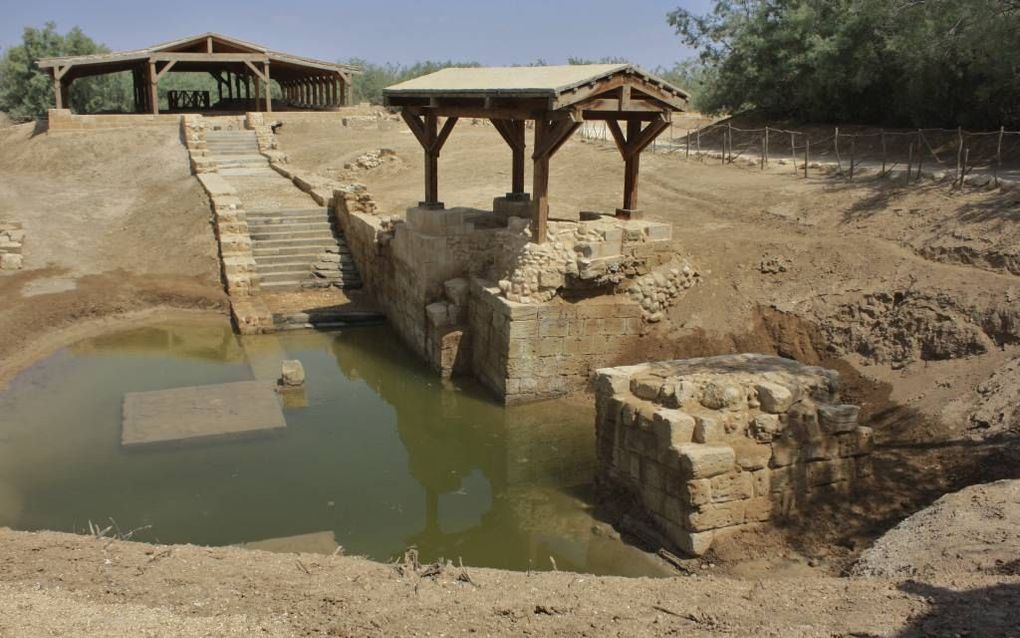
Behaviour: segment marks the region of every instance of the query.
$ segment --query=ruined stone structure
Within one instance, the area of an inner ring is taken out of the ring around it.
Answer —
[[[443,210],[409,209],[406,219],[378,215],[368,193],[337,190],[333,199],[344,235],[365,282],[398,333],[409,346],[444,376],[471,373],[507,403],[554,397],[584,388],[596,368],[634,360],[634,349],[648,319],[648,308],[660,313],[699,278],[690,264],[674,255],[669,224],[588,214],[579,222],[548,222],[548,240],[541,245],[531,241],[530,218],[466,208]],[[663,283],[663,292],[641,292],[634,287],[647,275]]]
[[[746,354],[644,364],[598,370],[596,384],[598,485],[602,495],[636,504],[663,536],[678,549],[697,556],[706,552],[718,535],[754,525],[807,513],[816,500],[844,498],[871,475],[872,429],[857,425],[858,407],[839,403],[839,373],[772,356]]]
[[[22,250],[25,234],[21,224],[17,222],[6,222],[0,221],[0,270],[20,270],[23,266],[23,259]]]

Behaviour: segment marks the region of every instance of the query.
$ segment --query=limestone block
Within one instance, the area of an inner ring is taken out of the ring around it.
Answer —
[[[683,445],[679,447],[681,467],[691,478],[707,478],[731,471],[735,464],[735,455],[733,449],[727,446],[717,446],[692,443]]]
[[[764,469],[751,472],[754,497],[767,496],[772,492],[771,487],[772,471],[768,469]]]
[[[710,479],[711,487],[711,500],[716,503],[734,500],[751,498],[754,494],[753,480],[750,472],[733,472],[716,476]]]
[[[697,479],[685,482],[681,491],[684,501],[691,507],[696,508],[711,503],[712,499],[711,479]]]
[[[653,413],[652,424],[652,430],[658,438],[661,446],[668,448],[677,448],[685,444],[692,443],[693,435],[696,424],[694,417],[680,410],[674,409],[662,408]]]
[[[805,469],[805,476],[808,487],[814,487],[849,480],[853,475],[853,468],[852,461],[844,460],[814,462],[806,464]]]
[[[846,404],[842,405],[836,405],[827,404],[819,406],[817,411],[819,423],[823,431],[830,434],[836,434],[850,432],[857,428],[858,417],[860,409],[858,406]]]
[[[20,270],[23,266],[23,258],[21,254],[5,253],[0,255],[0,270]]]
[[[280,385],[294,387],[303,385],[305,381],[305,372],[302,363],[298,360],[283,360],[281,367]]]
[[[759,496],[751,499],[746,502],[746,506],[744,520],[749,523],[756,522],[763,522],[769,520],[772,516],[774,504],[774,499],[767,495],[765,496]]]
[[[768,467],[772,456],[772,449],[771,445],[765,444],[760,444],[745,438],[741,438],[731,443],[735,453],[737,465],[743,469],[749,471],[760,470]]]
[[[783,467],[791,465],[799,461],[802,449],[800,444],[795,440],[789,432],[785,432],[783,435],[774,439],[771,445],[772,450],[771,467]]]
[[[704,531],[702,532],[680,532],[670,535],[670,540],[677,544],[678,548],[683,552],[689,555],[696,556],[701,556],[708,552],[714,539],[714,531]]]
[[[840,450],[839,441],[833,437],[823,437],[805,442],[802,447],[803,451],[801,457],[805,461],[831,460],[840,456]]]
[[[463,278],[456,278],[444,282],[444,292],[447,299],[454,304],[460,306],[467,306],[469,290],[469,282]]]
[[[779,414],[787,412],[793,404],[794,398],[793,394],[788,388],[772,382],[764,381],[756,384],[755,388],[761,409],[768,413]]]
[[[760,414],[755,416],[751,426],[750,434],[757,440],[762,443],[767,443],[771,442],[780,430],[781,426],[779,416],[774,414]]]
[[[693,441],[697,443],[720,443],[726,439],[726,431],[722,420],[714,416],[696,416],[695,419],[696,424],[693,433]]]
[[[233,256],[222,258],[224,273],[228,276],[247,275],[251,275],[257,272],[257,267],[254,259],[249,256]]]
[[[663,384],[663,378],[653,375],[633,376],[630,382],[630,390],[634,395],[643,400],[654,401],[658,398]]]
[[[713,381],[706,384],[702,389],[702,394],[700,400],[705,407],[712,409],[732,408],[737,406],[745,400],[745,395],[737,386]]]
[[[687,529],[691,531],[704,531],[741,524],[745,521],[746,500],[734,500],[730,501],[704,505],[688,513],[686,523]]]

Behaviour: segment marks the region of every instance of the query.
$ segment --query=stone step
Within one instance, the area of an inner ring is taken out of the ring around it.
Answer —
[[[256,210],[248,210],[248,218],[255,217],[268,216],[311,215],[318,214],[325,215],[329,214],[328,208],[265,208]]]
[[[270,240],[299,239],[335,239],[331,229],[293,230],[287,228],[276,230],[255,229],[250,227],[249,232],[253,241]]]
[[[269,274],[287,272],[301,272],[310,273],[314,268],[314,264],[318,262],[317,258],[311,260],[293,261],[273,263],[260,263],[256,260],[256,269],[259,274]],[[345,263],[344,262],[331,264],[336,267],[332,270],[339,270],[343,272],[349,272],[354,273],[358,271],[352,262]]]
[[[320,330],[326,330],[334,328],[344,328],[354,325],[368,325],[382,323],[386,317],[381,313],[373,311],[337,309],[330,309],[293,313],[273,313],[274,326],[279,330],[306,329],[312,328]]]
[[[268,248],[253,245],[253,255],[258,263],[277,263],[285,259],[296,260],[303,260],[308,259],[310,263],[316,260],[327,248],[338,252],[343,257],[349,257],[350,253],[346,246],[334,244],[335,245],[317,246],[274,247]]]
[[[250,156],[259,155],[258,147],[248,147],[226,148],[209,145],[207,148],[210,156],[227,156],[246,155]]]
[[[349,282],[333,282],[315,278],[303,280],[294,280],[274,282],[260,283],[260,288],[267,291],[294,290],[319,287],[337,287],[343,289],[356,289],[360,288],[364,285],[360,280]],[[321,284],[321,286],[313,285],[317,283]],[[319,281],[312,281],[314,279]]]
[[[312,221],[305,221],[300,218],[296,220],[248,220],[249,228],[251,232],[262,232],[278,230],[303,231],[318,231],[333,232],[333,226],[330,222],[320,219]]]
[[[285,263],[315,263],[325,251],[319,249],[309,250],[302,249],[296,252],[280,254],[276,251],[268,254],[262,254],[256,253],[253,255],[258,265],[269,265]],[[341,252],[341,260],[348,260],[352,259],[351,255],[347,252]],[[341,251],[345,249],[340,248]]]
[[[258,251],[291,248],[302,248],[307,249],[312,247],[325,249],[326,248],[337,248],[341,245],[336,238],[330,237],[329,239],[317,238],[281,239],[256,240],[253,251]]]

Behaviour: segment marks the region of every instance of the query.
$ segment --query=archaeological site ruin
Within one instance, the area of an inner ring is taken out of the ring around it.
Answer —
[[[417,635],[466,632],[490,635],[942,635],[976,635],[973,607],[989,618],[987,635],[1015,635],[1020,539],[1015,530],[1020,328],[1018,201],[1009,170],[994,167],[994,179],[968,181],[962,154],[959,183],[892,168],[873,171],[834,147],[808,162],[793,131],[782,159],[770,155],[768,120],[758,149],[743,141],[742,115],[716,120],[694,111],[692,93],[631,63],[448,67],[390,84],[362,103],[365,68],[288,53],[214,31],[138,49],[37,59],[35,69],[54,105],[42,120],[0,128],[0,321],[0,476],[0,635],[90,635],[103,611],[131,606],[156,613],[119,633],[187,635]],[[85,112],[72,91],[100,77],[122,77],[131,90],[127,112]],[[5,624],[28,609],[58,609],[33,625]],[[957,146],[934,145],[930,152],[948,158]]]

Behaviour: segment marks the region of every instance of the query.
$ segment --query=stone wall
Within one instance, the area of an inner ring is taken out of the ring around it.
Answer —
[[[704,554],[718,535],[749,526],[807,514],[815,501],[846,497],[871,475],[872,430],[857,424],[858,407],[838,403],[838,373],[773,356],[746,354],[636,365],[598,370],[596,384],[597,482],[601,494],[617,502],[633,503],[671,544],[687,554]]]
[[[48,114],[49,131],[70,130],[85,130],[163,126],[176,126],[180,125],[182,114],[74,114],[68,109],[49,109]]]
[[[23,266],[23,257],[22,252],[25,233],[20,222],[0,222],[0,270],[20,270]]]
[[[601,217],[575,222],[549,222],[550,241],[542,244],[531,243],[529,219],[466,208],[435,210],[411,208],[405,218],[378,215],[368,193],[336,190],[332,198],[345,239],[365,283],[402,339],[441,375],[473,374],[508,404],[557,396],[584,388],[597,368],[632,361],[644,325],[642,301],[625,291],[628,281],[664,269],[677,291],[694,284],[697,277],[689,265],[673,255],[669,225]],[[668,275],[671,268],[681,276]]]

